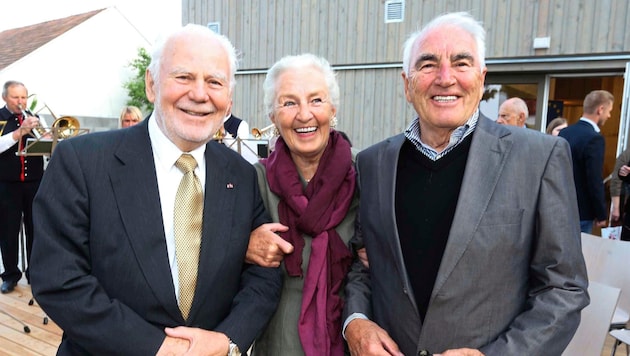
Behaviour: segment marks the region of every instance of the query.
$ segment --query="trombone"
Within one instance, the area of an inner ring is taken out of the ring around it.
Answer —
[[[46,134],[46,123],[44,119],[37,116],[38,120],[38,125],[32,129],[32,131],[35,137],[39,139],[40,138]],[[36,113],[32,114],[28,114],[26,110],[21,106],[23,105],[18,105],[18,107],[22,114],[22,116],[25,120],[28,116],[35,116],[38,114]]]
[[[19,149],[16,155],[21,156],[47,156],[51,155],[58,141],[76,136],[80,134],[89,132],[89,129],[80,129],[80,124],[77,118],[70,116],[63,116],[58,118],[45,103],[44,106],[29,116],[35,116],[44,108],[48,109],[54,120],[52,126],[48,127],[43,117],[38,117],[39,122],[37,127],[33,128],[31,135],[36,138],[27,138],[25,147]],[[20,107],[24,116],[28,115],[26,111]]]
[[[77,118],[70,116],[63,116],[58,118],[48,106],[44,103],[43,107],[34,114],[36,114],[45,108],[49,111],[54,120],[53,125],[48,129],[46,123],[43,118],[39,118],[40,124],[35,130],[34,128],[35,135],[39,138],[45,134],[49,132],[46,131],[50,128],[54,136],[56,134],[59,139],[64,139],[76,136],[81,132],[80,128],[80,124]]]
[[[267,138],[270,138],[273,134],[274,123],[269,125],[261,129],[256,128],[252,128],[251,133],[254,138],[259,139],[263,138],[263,136]]]

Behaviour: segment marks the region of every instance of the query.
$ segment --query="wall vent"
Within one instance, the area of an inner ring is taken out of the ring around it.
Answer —
[[[206,26],[214,32],[218,34],[220,34],[220,22],[209,22]]]
[[[403,22],[404,16],[405,3],[404,0],[389,0],[385,2],[385,23]]]

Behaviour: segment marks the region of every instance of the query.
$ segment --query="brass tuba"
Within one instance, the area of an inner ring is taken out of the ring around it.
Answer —
[[[74,117],[70,116],[62,116],[62,117],[55,119],[51,127],[56,132],[59,139],[64,139],[76,136],[79,133],[80,125],[79,121]]]

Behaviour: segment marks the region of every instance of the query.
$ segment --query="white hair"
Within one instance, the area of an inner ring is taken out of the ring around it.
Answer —
[[[420,30],[418,30],[409,35],[403,46],[403,71],[410,77],[410,64],[413,47],[418,41],[424,39],[429,32],[439,27],[448,25],[457,27],[469,33],[475,39],[479,61],[479,68],[481,72],[485,66],[485,31],[481,23],[476,20],[467,12],[457,12],[453,13],[448,13],[435,18],[432,20]]]
[[[321,71],[327,85],[329,100],[333,107],[337,108],[340,100],[340,89],[334,72],[328,61],[324,58],[306,52],[305,54],[286,56],[277,61],[268,71],[263,84],[264,99],[263,101],[267,115],[271,115],[274,108],[274,101],[276,97],[277,81],[280,76],[287,70],[297,70],[307,68],[315,68]]]
[[[177,29],[157,42],[153,47],[151,55],[151,60],[148,69],[154,81],[159,83],[159,67],[165,44],[171,39],[177,36],[195,34],[204,36],[210,39],[214,39],[218,41],[220,45],[224,48],[228,56],[229,68],[229,77],[230,89],[232,90],[236,84],[235,75],[238,68],[238,59],[235,47],[232,44],[228,38],[209,29],[208,27],[196,24],[188,24],[185,26]]]

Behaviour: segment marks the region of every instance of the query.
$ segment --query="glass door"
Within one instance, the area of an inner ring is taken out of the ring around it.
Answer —
[[[493,120],[497,120],[499,107],[505,100],[514,97],[518,97],[524,100],[528,104],[529,118],[525,121],[528,128],[544,132],[544,128],[546,124],[546,115],[542,115],[547,109],[546,101],[539,99],[546,97],[545,88],[545,75],[535,75],[519,76],[513,75],[487,74],[484,94],[480,106],[480,110],[482,114]]]

